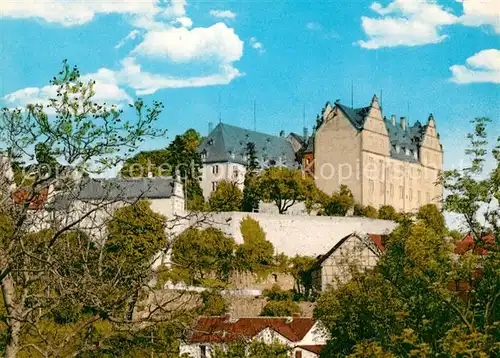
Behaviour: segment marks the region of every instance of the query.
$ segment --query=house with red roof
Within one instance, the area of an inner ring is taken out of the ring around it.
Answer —
[[[290,358],[311,358],[318,357],[328,338],[328,333],[323,326],[312,318],[296,317],[251,317],[232,319],[228,316],[219,316],[217,317],[199,317],[193,327],[192,331],[187,340],[180,348],[180,354],[186,354],[192,358],[210,358],[216,346],[223,348],[232,343],[243,342],[247,343],[256,340],[269,344],[277,342],[290,347]]]
[[[347,282],[352,278],[351,272],[354,268],[359,271],[370,269],[374,267],[385,250],[383,245],[384,235],[368,234],[355,232],[344,237],[340,240],[326,253],[318,257],[311,270],[312,276],[313,288],[318,291],[325,291],[328,287]]]

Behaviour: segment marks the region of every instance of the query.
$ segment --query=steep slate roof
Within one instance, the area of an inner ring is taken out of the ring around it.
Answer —
[[[196,322],[193,328],[193,332],[189,338],[189,343],[229,342],[244,339],[251,339],[267,328],[269,328],[285,337],[292,342],[297,342],[302,340],[305,336],[313,327],[315,323],[314,319],[310,318],[304,318],[258,317],[240,318],[232,321],[229,316],[220,316],[218,317],[199,317]]]
[[[424,126],[418,121],[411,126],[408,123],[404,130],[398,122],[394,126],[391,120],[384,117],[384,122],[388,132],[390,143],[391,143],[390,152],[391,157],[398,160],[410,162],[419,162],[418,154],[420,145],[426,130],[426,126]],[[366,119],[371,106],[358,108],[351,108],[342,104],[337,101],[334,105],[342,111],[346,116],[351,124],[359,131],[363,130]],[[433,118],[431,113],[429,119]],[[304,152],[308,153],[309,148]],[[409,154],[405,151],[409,149]]]
[[[314,144],[315,136],[316,132],[313,132],[311,136],[310,136],[308,140],[307,145],[304,152],[306,154],[310,153],[314,153]]]
[[[406,129],[403,129],[398,121],[393,126],[391,119],[383,118],[388,132],[391,145],[390,150],[391,157],[399,160],[411,162],[418,162],[418,153],[420,144],[426,129],[426,127],[421,125],[419,121],[415,122],[413,126],[407,125]],[[406,148],[410,151],[408,155],[406,153]],[[399,154],[398,151],[398,146],[399,148]]]
[[[85,180],[71,192],[66,192],[56,197],[53,204],[55,210],[67,210],[72,201],[79,200],[84,201],[99,200],[105,202],[111,202],[144,199],[157,199],[173,197],[174,181],[173,177],[153,177],[151,178],[121,178],[99,179],[90,178]]]
[[[172,177],[154,177],[150,178],[132,178],[90,179],[85,182],[78,193],[78,199],[85,200],[94,200],[105,199],[110,200],[133,199],[142,198],[146,199],[161,198],[170,198],[173,194],[174,181]]]
[[[205,163],[229,162],[246,165],[247,161],[245,157],[247,143],[251,142],[255,144],[255,148],[258,160],[264,161],[273,160],[281,163],[290,168],[297,166],[293,149],[290,143],[283,137],[271,135],[265,133],[248,130],[243,128],[223,123],[219,123],[201,144],[197,151],[205,154],[202,158]]]

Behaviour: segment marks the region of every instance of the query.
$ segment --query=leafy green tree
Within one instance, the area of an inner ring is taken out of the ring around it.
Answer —
[[[240,211],[242,203],[242,192],[238,187],[236,183],[223,180],[219,182],[215,191],[211,193],[209,200],[209,207],[211,211],[222,212]]]
[[[295,315],[300,314],[301,310],[298,304],[290,300],[286,301],[269,301],[263,308],[259,316],[283,317],[289,317]]]
[[[277,206],[279,214],[283,214],[298,201],[305,201],[307,197],[311,195],[315,189],[315,185],[312,178],[304,176],[300,170],[294,170],[286,168],[277,167],[273,167],[262,172],[257,179],[259,191],[262,195],[264,201],[273,203]]]
[[[225,315],[228,311],[228,306],[226,301],[219,291],[215,290],[206,290],[201,293],[202,305],[198,311],[200,315],[207,316],[221,316]]]
[[[299,296],[307,299],[311,297],[312,291],[312,287],[313,283],[311,270],[314,263],[316,259],[312,257],[297,255],[289,260],[291,266],[288,270],[290,274],[294,277],[295,281],[295,285],[294,289]]]
[[[324,195],[322,202],[323,214],[327,216],[345,216],[349,210],[354,206],[354,200],[353,195],[349,188],[345,185],[341,185],[339,192],[334,192],[331,197]]]
[[[131,267],[143,263],[147,263],[156,254],[167,245],[167,239],[165,234],[166,218],[163,216],[154,212],[150,207],[149,202],[142,200],[129,205],[125,206],[116,210],[113,215],[112,219],[107,223],[108,236],[104,247],[106,254],[120,261],[118,268],[124,265]]]
[[[365,207],[359,204],[355,204],[354,207],[354,216],[364,217],[371,218],[375,219],[378,218],[378,214],[377,209],[376,209],[372,206],[369,205]]]
[[[290,353],[290,348],[278,342],[274,342],[269,344],[256,340],[249,342],[232,342],[225,345],[225,350],[220,347],[216,347],[212,355],[213,358],[244,358],[248,357],[257,358],[267,358],[271,357],[282,358],[288,358]]]
[[[396,220],[399,218],[398,214],[393,206],[389,205],[384,205],[379,208],[378,217],[379,219],[386,220]]]
[[[113,217],[109,215],[119,204],[116,200],[104,197],[91,203],[74,203],[86,180],[81,180],[81,173],[102,173],[120,164],[146,140],[163,136],[165,131],[155,127],[163,107],[158,101],[147,107],[141,99],[131,104],[131,114],[125,114],[119,108],[94,102],[94,81],[83,82],[77,68],[71,68],[65,61],[62,71],[51,82],[57,92],[48,105],[34,104],[22,109],[2,109],[0,117],[0,152],[6,153],[11,163],[18,158],[38,166],[28,182],[24,182],[26,196],[22,201],[12,200],[7,195],[0,199],[0,284],[2,292],[0,319],[3,332],[2,353],[6,358],[88,356],[125,356],[142,346],[139,356],[154,353],[157,347],[154,342],[162,342],[164,352],[169,352],[180,330],[169,329],[185,319],[161,306],[155,308],[147,316],[135,315],[134,298],[146,296],[146,278],[152,278],[150,255],[163,243],[164,237],[158,230],[161,225],[149,217],[151,213],[144,209],[141,220],[135,215],[118,215],[120,220],[133,220],[120,228],[112,224],[108,227],[116,233],[127,227],[124,242],[115,234],[106,245],[108,223]],[[37,206],[32,205],[34,198],[41,198],[51,187],[56,189],[49,201],[40,200]],[[17,183],[3,174],[0,178],[0,188],[10,188]],[[52,169],[63,164],[66,169],[58,173]],[[132,266],[122,258],[127,257],[137,264]],[[122,263],[122,269],[117,268],[116,263]]]
[[[214,278],[223,282],[227,281],[233,268],[235,242],[232,238],[225,236],[223,232],[214,228],[209,228],[202,230],[191,228],[182,233],[174,242],[172,249],[172,258],[174,265],[173,271],[177,276],[179,281],[183,281],[190,284],[202,284],[207,280]]]
[[[291,292],[282,290],[280,286],[276,284],[275,284],[269,289],[265,289],[262,293],[262,295],[271,301],[290,301],[294,298]]]
[[[435,204],[428,204],[419,208],[417,215],[417,219],[421,220],[427,225],[440,234],[444,234],[446,230],[445,220],[444,216],[440,210],[439,210]]]
[[[273,263],[274,249],[273,244],[266,239],[266,235],[259,222],[247,215],[240,223],[240,229],[243,239],[243,244],[239,245],[237,252],[238,260],[243,269],[249,270],[253,272],[259,271],[262,266],[268,266]]]

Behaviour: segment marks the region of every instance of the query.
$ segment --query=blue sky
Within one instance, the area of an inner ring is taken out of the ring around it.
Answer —
[[[354,106],[366,106],[374,93],[383,92],[384,115],[409,116],[410,122],[425,121],[430,113],[434,114],[444,147],[446,168],[458,164],[465,146],[464,137],[470,128],[468,120],[476,116],[487,116],[493,120],[490,130],[493,135],[500,136],[500,2],[492,0],[437,1],[411,0],[381,1],[221,1],[147,0],[123,2],[55,0],[37,1],[4,0],[0,6],[0,100],[2,105],[10,107],[46,100],[52,93],[47,81],[60,69],[61,60],[66,59],[79,66],[82,74],[98,81],[98,98],[111,103],[123,104],[139,96],[147,101],[160,100],[166,105],[160,124],[169,131],[168,138],[149,142],[143,149],[165,146],[172,137],[191,127],[206,135],[209,121],[217,122],[219,109],[225,122],[253,129],[253,101],[256,101],[257,129],[271,133],[301,131],[304,105],[306,109],[306,123],[310,128],[325,102],[338,99],[349,105],[351,101],[351,82],[354,89]]]

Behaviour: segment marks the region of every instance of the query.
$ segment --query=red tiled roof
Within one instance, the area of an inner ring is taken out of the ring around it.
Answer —
[[[491,251],[496,249],[495,246],[496,245],[495,240],[493,233],[489,233],[481,238],[482,244],[478,245],[474,242],[474,238],[472,234],[469,234],[455,244],[455,253],[460,255],[465,253],[471,250],[475,253],[481,255],[487,255],[489,250]]]
[[[263,317],[241,318],[232,321],[228,316],[218,317],[199,317],[193,329],[193,333],[189,339],[189,343],[214,342],[225,342],[253,338],[263,330],[269,328],[282,335],[289,340],[293,342],[300,341],[311,329],[314,325],[315,321],[311,318],[277,318]]]
[[[39,194],[32,195],[32,188],[21,188],[13,192],[12,196],[14,203],[24,205],[30,199],[29,209],[38,209],[42,207],[43,203],[47,200],[48,196],[48,189],[42,189]]]
[[[369,237],[375,246],[382,252],[386,251],[383,245],[383,236],[381,235],[372,234],[368,234]]]
[[[322,352],[320,351],[326,346],[324,345],[301,345],[296,347],[309,351],[318,355]]]

